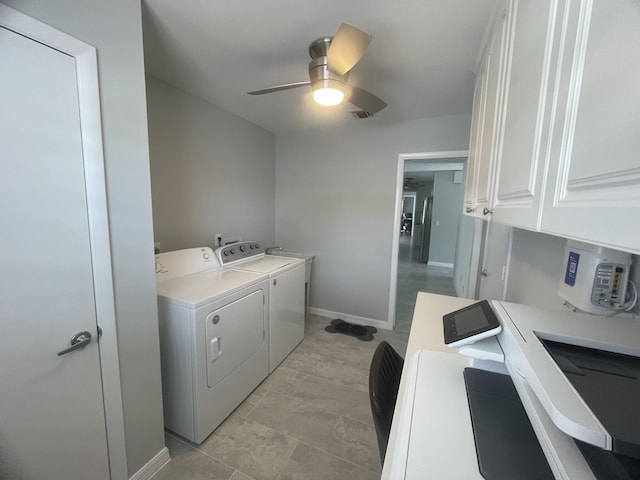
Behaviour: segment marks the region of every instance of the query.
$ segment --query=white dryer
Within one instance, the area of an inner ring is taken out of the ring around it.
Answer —
[[[268,275],[233,269],[223,269],[210,247],[203,247],[164,253],[156,255],[156,269],[165,427],[170,430],[195,443],[201,443],[255,388],[268,374]]]
[[[304,338],[305,304],[305,260],[300,258],[284,257],[273,255],[265,255],[265,251],[258,242],[246,241],[218,248],[215,253],[223,266],[269,275],[269,369],[270,373],[283,361]]]

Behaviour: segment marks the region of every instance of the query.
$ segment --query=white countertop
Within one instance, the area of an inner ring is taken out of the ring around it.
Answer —
[[[481,479],[478,469],[471,423],[462,371],[468,364],[468,359],[443,344],[442,315],[475,303],[475,300],[419,292],[416,303],[400,386],[382,477],[387,480],[434,478],[440,480]],[[414,406],[419,406],[419,428],[411,428]],[[420,382],[407,382],[412,373],[419,376]]]

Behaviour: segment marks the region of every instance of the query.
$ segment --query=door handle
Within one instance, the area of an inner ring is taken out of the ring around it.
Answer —
[[[481,276],[486,277],[487,277],[489,273],[488,273],[487,269],[483,269],[480,273]]]
[[[77,333],[73,335],[70,341],[71,346],[57,353],[58,356],[62,356],[75,350],[83,348],[91,342],[92,336],[90,332],[86,331],[82,331]]]

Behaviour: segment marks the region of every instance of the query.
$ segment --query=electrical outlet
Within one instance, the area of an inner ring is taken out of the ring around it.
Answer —
[[[239,236],[231,236],[227,237],[224,237],[222,240],[222,246],[227,245],[235,243],[238,243],[242,241],[242,238]]]

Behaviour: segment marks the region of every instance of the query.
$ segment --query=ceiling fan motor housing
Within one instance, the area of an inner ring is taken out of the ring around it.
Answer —
[[[345,99],[349,97],[346,85],[348,78],[348,73],[344,75],[339,75],[329,70],[328,65],[328,53],[333,37],[326,36],[313,41],[309,46],[309,54],[312,59],[308,68],[311,86],[312,90],[323,88],[332,88],[340,90],[345,94]]]
[[[309,74],[311,86],[313,90],[320,88],[334,88],[342,91],[348,98],[348,90],[346,86],[348,74],[342,75],[335,74],[329,70],[326,56],[313,58],[309,65]]]
[[[319,57],[327,57],[329,49],[333,37],[329,36],[325,36],[318,39],[312,42],[309,46],[308,52],[311,58],[315,59]]]

